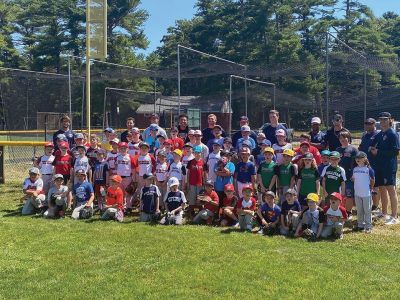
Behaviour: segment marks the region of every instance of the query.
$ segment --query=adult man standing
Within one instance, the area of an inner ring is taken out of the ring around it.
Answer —
[[[337,148],[342,146],[339,140],[339,134],[344,131],[345,131],[349,132],[350,131],[343,127],[343,119],[342,115],[338,114],[335,114],[332,120],[333,124],[333,126],[327,131],[325,136],[324,138],[323,145],[329,149],[329,151],[336,151]],[[350,137],[349,143],[351,143],[351,139]]]
[[[211,114],[209,115],[208,116],[208,127],[202,130],[202,143],[206,145],[207,145],[208,141],[214,139],[215,137],[212,131],[214,127],[217,123],[217,118],[215,114]],[[222,131],[222,137],[225,137],[226,135],[223,129]]]
[[[156,125],[158,129],[157,135],[163,135],[166,139],[167,137],[167,135],[165,131],[162,127],[159,126],[159,115],[155,113],[152,113],[150,117],[150,126],[146,128],[142,135],[143,140],[146,141],[146,140],[150,135],[150,127],[153,125]],[[155,126],[151,127],[153,128]]]
[[[232,137],[232,141],[233,147],[235,147],[237,146],[237,142],[242,136],[241,131],[237,131]],[[247,116],[241,116],[239,121],[240,127],[241,128],[244,126],[249,126],[249,120]],[[257,138],[257,136],[255,132],[253,131],[250,132],[250,137],[254,140],[258,139]]]
[[[58,146],[57,145],[57,136],[60,134],[64,134],[67,139],[70,148],[72,148],[74,144],[74,133],[70,128],[71,122],[70,118],[66,115],[63,115],[60,119],[60,123],[61,127],[58,131],[53,134],[53,142],[55,146],[55,150],[57,150]]]
[[[370,151],[373,156],[375,156],[376,161],[375,172],[375,186],[379,188],[382,205],[382,213],[387,216],[388,210],[388,203],[390,198],[391,208],[391,215],[387,217],[385,224],[388,225],[398,224],[397,212],[398,200],[395,186],[396,184],[397,162],[397,158],[400,148],[399,137],[392,127],[393,120],[390,113],[386,112],[382,112],[379,116],[379,119],[381,127],[381,131],[376,135],[374,145],[370,146]]]
[[[179,118],[178,131],[178,137],[180,137],[183,141],[188,142],[189,142],[188,133],[190,129],[188,123],[188,116],[185,114],[180,114],[178,120]]]
[[[286,137],[287,135],[287,130],[285,126],[279,123],[279,112],[276,110],[270,110],[269,112],[269,116],[270,124],[263,129],[263,133],[265,134],[267,141],[268,139],[271,143],[272,144],[277,144],[276,131],[280,129],[284,130],[285,134]]]
[[[325,148],[323,144],[325,133],[324,134],[321,130],[320,132],[321,119],[318,117],[313,117],[311,120],[311,130],[309,133],[310,137],[311,137],[310,141],[310,145],[313,146],[319,150],[323,150]]]
[[[127,130],[121,133],[120,140],[122,142],[124,142],[128,143],[128,141],[127,137],[129,132],[134,128],[135,124],[135,119],[132,117],[128,117],[126,120],[126,124]]]

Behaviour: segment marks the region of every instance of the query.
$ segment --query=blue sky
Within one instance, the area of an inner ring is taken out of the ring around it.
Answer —
[[[174,25],[176,20],[183,19],[191,19],[196,11],[195,7],[196,0],[142,0],[140,7],[148,11],[150,16],[144,26],[145,33],[149,40],[150,44],[147,50],[143,51],[143,53],[148,54],[155,50],[162,43],[160,41],[167,32],[167,28]],[[376,16],[380,16],[387,11],[394,11],[400,14],[400,0],[363,0],[362,2],[372,8]]]

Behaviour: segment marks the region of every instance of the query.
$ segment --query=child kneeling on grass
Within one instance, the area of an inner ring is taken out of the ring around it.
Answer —
[[[335,192],[328,196],[330,202],[330,206],[326,206],[324,209],[326,216],[326,223],[321,233],[321,238],[327,238],[331,236],[337,239],[343,239],[343,230],[344,222],[346,221],[348,216],[345,208],[341,204],[343,201],[342,195],[336,192]]]
[[[297,192],[293,189],[288,189],[285,194],[285,200],[282,205],[281,210],[281,220],[280,233],[283,235],[287,235],[294,234],[297,228],[299,221],[301,210],[301,205],[297,198]]]
[[[165,196],[164,202],[167,214],[161,219],[160,224],[167,225],[173,224],[174,225],[182,225],[183,210],[184,210],[187,201],[185,195],[179,188],[180,183],[178,179],[172,176],[167,183],[169,190]]]
[[[301,236],[305,237],[310,240],[314,240],[319,238],[321,234],[326,218],[325,214],[322,208],[318,207],[319,197],[318,195],[314,193],[309,193],[306,198],[308,207],[303,211],[300,217],[301,221],[298,226],[294,236],[298,237]]]
[[[254,228],[253,232],[270,236],[279,233],[279,223],[281,212],[281,210],[279,206],[275,204],[275,193],[271,191],[266,191],[263,195],[262,199],[263,203],[259,209],[258,209],[256,218],[261,227]]]
[[[193,219],[193,224],[199,224],[203,219],[207,224],[211,224],[213,217],[217,214],[219,205],[219,198],[217,194],[214,190],[214,182],[210,180],[205,181],[205,190],[200,193],[197,199],[201,203],[203,207]]]
[[[222,200],[222,204],[221,206],[219,216],[220,214],[220,225],[222,226],[226,226],[233,225],[234,227],[238,227],[239,225],[238,219],[236,213],[236,207],[238,200],[237,196],[235,194],[235,190],[233,184],[226,184],[224,187],[224,191],[225,195]]]
[[[67,205],[68,187],[63,184],[64,178],[62,174],[54,174],[53,181],[54,185],[49,189],[47,198],[48,204],[48,208],[44,215],[45,218],[52,218],[63,217],[65,216],[65,212]]]
[[[43,191],[43,182],[40,176],[39,168],[33,167],[29,169],[29,177],[24,180],[23,186],[23,190],[24,196],[23,198],[25,202],[22,211],[22,215],[30,215],[35,213],[35,210],[42,209],[46,206],[46,201],[45,195]]]
[[[252,228],[253,219],[256,209],[256,200],[253,196],[253,188],[250,184],[242,186],[242,191],[243,197],[238,201],[237,208],[238,217],[239,221],[239,225],[241,230],[245,230],[249,232],[251,232]]]
[[[93,215],[93,211],[94,191],[92,185],[86,179],[86,171],[83,169],[78,169],[75,174],[77,178],[77,183],[74,185],[72,193],[73,193],[75,205],[75,208],[72,213],[71,218],[76,219],[90,219]]]
[[[110,187],[108,187],[106,195],[106,201],[104,207],[104,212],[102,215],[101,219],[105,221],[110,220],[115,220],[122,223],[124,216],[123,210],[124,206],[124,194],[120,186],[122,182],[122,176],[116,175],[111,176],[109,181],[110,183]]]
[[[150,222],[155,221],[160,214],[159,205],[159,201],[161,194],[159,189],[154,183],[155,177],[152,173],[148,173],[143,175],[144,185],[141,189],[139,199],[140,197],[140,206],[141,210],[140,217],[140,222]]]

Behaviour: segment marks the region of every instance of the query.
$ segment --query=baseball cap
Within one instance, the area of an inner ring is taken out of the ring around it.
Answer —
[[[84,149],[86,152],[86,147],[83,145],[78,145],[74,147],[77,149]]]
[[[221,157],[231,155],[231,152],[226,150],[222,150],[221,149],[220,154]]]
[[[244,185],[242,188],[242,191],[246,190],[250,190],[253,191],[253,187],[251,185],[247,184],[248,185]]]
[[[221,146],[218,139],[213,139],[211,142],[212,145],[216,145]]]
[[[33,167],[31,168],[30,168],[28,172],[30,173],[28,174],[39,174],[40,172],[38,168],[37,167]]]
[[[173,132],[178,132],[179,131],[177,127],[173,126],[175,127],[172,127],[170,131]]]
[[[252,145],[250,141],[248,140],[244,140],[242,143],[242,147],[247,147],[251,148]]]
[[[55,145],[51,142],[47,142],[44,146],[46,149],[46,147],[50,147],[53,148],[54,146]]]
[[[247,116],[242,116],[241,115],[240,120],[243,120],[248,121],[249,120]]]
[[[164,138],[165,140],[165,136],[162,134],[158,134],[157,133],[156,138]]]
[[[317,194],[313,193],[309,193],[307,196],[307,202],[313,202],[318,203],[319,199],[319,196]]]
[[[128,146],[129,145],[125,142],[120,142],[118,145],[119,148],[127,148]]]
[[[64,175],[59,174],[55,174],[53,177],[53,181],[57,180],[58,179],[64,179],[63,176]]]
[[[303,156],[303,159],[313,159],[314,158],[313,154],[308,152],[309,153],[305,153]]]
[[[179,186],[179,181],[176,177],[172,177],[168,180],[167,185],[168,187],[177,186]]]
[[[143,175],[143,179],[150,179],[154,178],[154,175],[152,173],[148,173]]]
[[[108,127],[104,130],[104,132],[113,133],[115,132],[112,128]]]
[[[365,124],[375,124],[376,122],[377,121],[373,118],[367,118],[364,123]]]
[[[330,157],[340,158],[340,153],[336,151],[333,151],[330,153]]]
[[[83,139],[84,137],[85,136],[81,133],[77,133],[76,135],[75,133],[75,139]]]
[[[264,196],[269,196],[273,198],[275,198],[275,193],[271,191],[268,191],[264,193]]]
[[[160,150],[157,154],[157,156],[162,156],[166,157],[167,155],[165,151],[164,150]]]
[[[278,136],[286,136],[286,134],[284,130],[282,129],[278,129],[277,131],[276,129],[275,135]]]
[[[182,150],[178,149],[175,149],[173,152],[173,153],[178,155],[181,156],[182,156]]]
[[[61,143],[60,144],[60,148],[65,148],[69,149],[69,144],[67,142],[63,142]]]
[[[264,153],[270,153],[274,154],[274,152],[273,148],[269,147],[268,147],[264,149]]]
[[[285,196],[286,194],[297,195],[297,192],[294,190],[296,189],[290,188],[285,192]]]
[[[251,152],[249,148],[245,147],[243,147],[240,151],[240,153],[247,154],[251,154]]]
[[[131,132],[134,133],[140,133],[140,129],[136,127],[135,127],[131,129]]]
[[[241,131],[244,132],[250,132],[251,131],[249,126],[245,125],[241,127]]]
[[[187,143],[183,146],[186,147],[193,148],[193,147],[191,143]]]
[[[334,198],[341,201],[342,203],[343,199],[343,198],[341,194],[337,192],[334,192],[330,194],[328,198],[330,198],[328,199]]]
[[[226,137],[225,139],[224,137],[223,143],[228,143],[226,142],[232,143],[232,139],[230,137]]]
[[[217,129],[218,129],[222,131],[222,127],[219,125],[215,125],[212,130]]]
[[[257,138],[261,138],[265,139],[266,137],[264,133],[261,132],[257,134]]]
[[[321,151],[321,156],[330,156],[331,152],[328,150],[325,150]]]
[[[63,134],[58,134],[57,137],[57,139],[61,140],[65,140],[66,142],[67,139],[65,135]]]
[[[269,146],[270,147],[271,146],[271,142],[267,139],[264,139],[261,143],[261,145]]]
[[[234,187],[233,184],[227,184],[224,186],[224,190],[227,191],[234,191]]]
[[[367,156],[367,155],[365,152],[361,151],[360,151],[356,154],[356,158],[366,158]]]
[[[149,144],[145,142],[140,142],[139,144],[139,148],[143,147],[144,146],[148,148],[150,148]]]
[[[311,124],[321,124],[321,119],[318,117],[313,117],[311,120]]]
[[[300,147],[304,146],[305,145],[309,147],[310,147],[310,143],[306,141],[305,141],[301,143],[300,142]]]
[[[202,134],[201,130],[195,130],[194,133],[194,135],[198,135],[202,136]]]
[[[86,177],[86,173],[85,170],[81,169],[77,169],[75,173],[77,175],[85,175]]]
[[[293,157],[295,153],[294,152],[292,149],[286,149],[283,151],[283,155],[287,155]]]
[[[109,144],[114,143],[119,144],[120,140],[117,138],[112,139],[109,143],[111,143]]]
[[[192,130],[192,129],[188,131],[188,135],[194,135],[195,134],[195,130]]]
[[[149,130],[152,131],[158,131],[158,126],[156,124],[152,124],[149,126]]]
[[[174,142],[170,139],[166,139],[163,144],[167,144],[172,145],[173,143]]]
[[[214,187],[214,182],[211,180],[209,179],[205,181],[205,185]]]
[[[202,147],[200,146],[196,146],[193,148],[193,152],[196,153],[201,153],[202,151]]]
[[[379,118],[391,118],[391,114],[388,112],[382,112],[379,114]]]
[[[119,175],[114,175],[110,177],[110,180],[114,181],[118,183],[121,183],[122,181],[122,177]]]
[[[159,115],[156,113],[152,113],[150,116],[150,118],[155,117],[155,118],[159,118]]]

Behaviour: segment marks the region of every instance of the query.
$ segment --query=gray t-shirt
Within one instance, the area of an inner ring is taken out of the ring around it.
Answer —
[[[58,190],[55,186],[54,188],[54,186],[49,189],[47,197],[48,204],[49,206],[60,205],[66,205],[67,203],[67,197],[68,187],[63,185],[62,184]],[[61,198],[56,200],[55,203],[51,203],[52,194],[53,195],[57,196],[60,195],[61,197]]]

